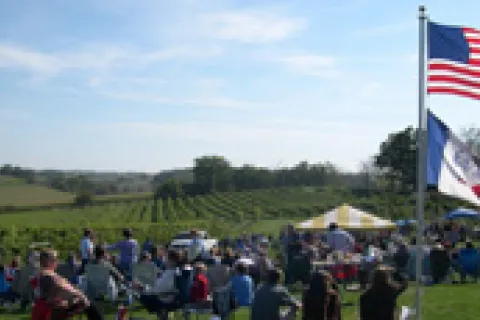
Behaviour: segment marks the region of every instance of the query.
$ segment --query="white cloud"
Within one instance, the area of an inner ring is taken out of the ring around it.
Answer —
[[[7,67],[14,68],[21,68],[28,69],[34,72],[50,73],[54,73],[58,71],[58,66],[60,62],[54,57],[50,55],[42,53],[26,50],[22,48],[16,46],[4,45],[0,44],[0,67],[7,68]]]
[[[294,54],[292,55],[267,56],[266,59],[283,65],[286,69],[292,72],[307,75],[325,77],[335,77],[339,75],[339,71],[337,67],[336,59],[332,56],[311,54]]]
[[[292,36],[301,30],[306,26],[305,20],[299,18],[285,17],[266,11],[248,11],[240,12],[227,11],[217,13],[203,14],[200,21],[201,25],[201,31],[207,36],[220,39],[231,40],[247,43],[264,43],[280,41]]]
[[[182,46],[158,50],[146,51],[142,51],[113,46],[101,46],[78,51],[46,53],[28,49],[20,46],[8,44],[0,44],[0,68],[10,68],[27,70],[35,74],[41,74],[45,76],[51,76],[69,70],[106,71],[112,68],[124,66],[124,65],[138,67],[175,59],[202,59],[217,56],[223,53],[219,47],[202,48]]]

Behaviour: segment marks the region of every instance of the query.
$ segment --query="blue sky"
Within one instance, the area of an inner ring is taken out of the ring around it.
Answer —
[[[225,155],[235,165],[249,163],[266,166],[292,165],[302,160],[313,162],[330,161],[347,170],[357,170],[360,163],[375,153],[387,134],[417,122],[417,1],[325,1],[288,1],[267,0],[205,1],[198,0],[162,1],[91,0],[75,1],[20,1],[0,2],[0,163],[11,163],[38,168],[125,170],[154,172],[175,167],[190,166],[194,157],[207,154]],[[429,107],[455,129],[474,124],[480,115],[480,103],[460,98],[439,96],[429,98]],[[468,7],[456,5],[454,1],[424,1],[432,20],[479,27],[480,3],[470,2]]]

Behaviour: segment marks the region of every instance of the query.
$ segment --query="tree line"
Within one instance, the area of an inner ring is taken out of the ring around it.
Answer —
[[[380,190],[392,193],[398,192],[406,194],[415,191],[417,160],[417,137],[415,128],[409,127],[389,134],[379,147],[378,152],[363,164],[359,172],[351,173],[344,172],[335,165],[329,162],[311,163],[303,161],[294,166],[274,169],[246,164],[239,167],[234,167],[226,157],[215,155],[202,156],[194,159],[192,168],[163,171],[152,177],[145,175],[139,177],[148,185],[135,186],[135,179],[122,176],[112,180],[97,178],[93,179],[81,174],[74,175],[54,170],[38,172],[9,164],[0,167],[0,175],[7,175],[23,179],[28,183],[40,183],[61,191],[79,194],[93,194],[97,195],[127,193],[153,190],[156,198],[175,198],[179,196],[282,187],[309,186],[321,187],[326,186],[339,186],[362,190]],[[461,131],[461,136],[476,156],[480,151],[480,129],[472,127]]]
[[[185,182],[178,179],[169,179],[156,186],[156,198],[175,198],[184,195],[190,195],[237,191],[283,187],[304,186],[315,186],[320,187],[328,185],[337,186],[344,185],[348,178],[351,178],[351,174],[342,173],[336,166],[328,162],[313,164],[303,161],[292,167],[286,168],[273,169],[248,165],[237,167],[232,166],[231,162],[222,156],[213,155],[199,157],[194,160],[193,175],[193,182]]]

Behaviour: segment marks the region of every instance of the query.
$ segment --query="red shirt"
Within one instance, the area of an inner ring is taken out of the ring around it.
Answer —
[[[205,275],[203,274],[197,274],[194,278],[190,290],[190,302],[194,303],[204,301],[207,299],[208,295],[208,281]]]

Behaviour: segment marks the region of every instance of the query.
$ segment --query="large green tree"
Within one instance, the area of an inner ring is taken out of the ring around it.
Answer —
[[[175,199],[184,195],[184,193],[181,181],[179,181],[174,179],[170,179],[166,181],[160,186],[155,190],[155,199],[160,199],[160,198],[164,199],[169,198]]]
[[[194,174],[194,181],[197,186],[199,191],[203,193],[208,193],[220,191],[230,191],[233,187],[232,182],[233,170],[229,161],[220,156],[203,156],[195,159],[195,165],[193,170]]]
[[[480,128],[472,126],[471,127],[465,128],[461,130],[461,137],[468,146],[471,152],[473,153],[476,164],[480,166]]]
[[[391,191],[395,191],[398,185],[402,191],[413,190],[416,179],[416,165],[417,143],[416,130],[411,127],[407,127],[407,128],[398,132],[391,133],[385,141],[381,143],[379,152],[375,157],[375,165],[381,169],[386,179],[388,180]]]

